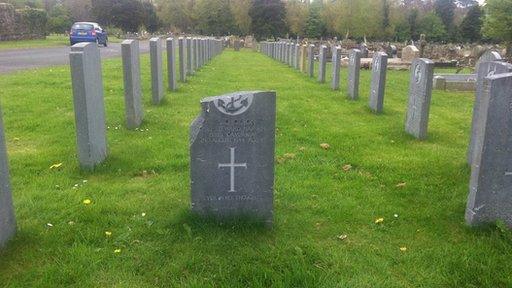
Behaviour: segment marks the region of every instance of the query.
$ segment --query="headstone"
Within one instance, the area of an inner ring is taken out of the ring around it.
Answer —
[[[182,82],[186,82],[186,77],[187,71],[186,64],[187,66],[186,59],[186,54],[185,56],[186,50],[186,46],[185,48],[186,40],[182,37],[181,36],[178,40],[179,52],[179,63],[180,81]]]
[[[238,92],[221,96],[205,98],[201,101],[202,113],[192,124],[190,130],[191,184],[192,210],[198,214],[224,218],[254,217],[263,221],[268,225],[272,225],[273,211],[274,157],[276,102],[276,92]]]
[[[487,99],[484,98],[487,97],[492,96],[486,92],[484,88],[485,78],[493,75],[497,75],[512,72],[512,64],[499,61],[494,61],[490,62],[481,62],[479,65],[479,69],[477,73],[475,100],[473,108],[471,132],[471,136],[467,155],[470,166],[476,157],[475,153],[479,148],[474,146],[482,136],[479,132],[483,129],[479,126],[482,122],[482,107]]]
[[[327,53],[327,46],[323,45],[320,48],[319,62],[318,81],[318,82],[323,83],[325,82],[326,71]]]
[[[406,132],[421,140],[426,139],[428,127],[429,113],[431,99],[433,76],[433,71],[434,63],[430,59],[422,58],[418,58],[413,60],[411,67],[411,71],[409,93],[409,97],[405,128]]]
[[[98,47],[95,43],[83,43],[76,44],[71,47],[70,58],[70,62],[73,93],[73,101],[74,107],[78,157],[80,165],[85,168],[92,168],[103,161],[107,155],[107,146],[105,120],[105,114],[100,54]]]
[[[293,64],[295,56],[294,51],[295,53],[295,45],[294,43],[290,43],[289,46],[289,56],[288,63],[290,67],[293,67],[294,64]]]
[[[193,40],[194,44],[193,46],[194,52],[194,59],[193,61],[195,69],[196,70],[200,68],[200,62],[199,64],[200,59],[199,54],[199,40],[198,38],[194,38]]]
[[[142,97],[141,86],[139,44],[138,40],[131,39],[129,40],[124,40],[121,45],[123,65],[124,86],[125,106],[125,112],[126,124],[128,129],[134,129],[139,127],[143,120]]]
[[[304,73],[306,72],[307,62],[307,46],[305,45],[301,45],[300,49],[300,53],[299,68],[302,73]]]
[[[360,61],[362,55],[360,50],[356,49],[352,49],[349,54],[348,73],[348,86],[347,84],[348,91],[348,95],[349,99],[353,100],[357,100],[359,96],[359,89]]]
[[[314,77],[314,50],[315,46],[314,44],[310,44],[308,47],[308,74],[310,78]]]
[[[187,37],[186,40],[186,44],[187,50],[186,55],[187,53],[187,74],[190,75],[194,74],[194,56],[193,45],[194,45],[193,41],[191,37]]]
[[[479,65],[480,63],[493,61],[497,61],[502,60],[502,58],[500,54],[498,52],[490,50],[486,50],[479,58],[475,66],[475,71],[478,71]]]
[[[402,53],[401,60],[405,62],[412,62],[414,59],[419,58],[420,52],[416,46],[412,45],[408,45],[402,49]]]
[[[175,52],[176,54],[175,47],[175,42],[173,38],[167,38],[166,43],[167,55],[167,59],[168,81],[168,89],[172,91],[176,91],[178,87],[177,83],[176,70]]]
[[[294,68],[298,70],[299,69],[300,55],[300,44],[295,44],[294,49]]]
[[[511,104],[512,100],[512,73],[488,76],[484,81],[483,94],[479,122],[480,136],[477,140],[475,155],[471,168],[470,188],[465,215],[466,222],[470,225],[475,225],[487,223],[493,223],[499,220],[503,221],[508,227],[512,228],[512,173],[511,169],[512,157],[512,114]]]
[[[158,105],[164,97],[164,92],[162,60],[162,41],[159,37],[155,37],[150,39],[150,52],[151,72],[152,100],[153,104]]]
[[[385,92],[385,88],[387,68],[388,56],[385,52],[376,52],[373,57],[372,64],[372,73],[370,93],[369,102],[369,106],[372,111],[376,113],[382,113],[383,109],[383,104]]]
[[[8,165],[7,154],[5,142],[4,127],[0,109],[0,247],[3,247],[10,238],[15,234],[16,227],[14,211],[13,207]]]
[[[368,58],[368,55],[369,53],[367,44],[363,42],[359,45],[359,49],[361,53],[361,57],[364,58]]]
[[[332,90],[338,90],[340,86],[340,78],[341,58],[341,47],[337,46],[333,51],[332,58],[332,73],[331,86]]]
[[[241,44],[240,39],[235,39],[234,42],[234,51],[240,51]]]

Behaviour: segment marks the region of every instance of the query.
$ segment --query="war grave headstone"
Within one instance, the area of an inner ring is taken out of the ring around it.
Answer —
[[[334,48],[332,56],[332,73],[331,86],[332,90],[338,90],[340,86],[340,79],[341,59],[341,47],[338,46]]]
[[[353,100],[357,100],[359,96],[359,80],[361,56],[362,56],[361,51],[357,49],[352,49],[349,54],[348,73],[348,82],[347,86],[348,90],[348,95],[349,99]]]
[[[319,61],[318,81],[318,82],[323,83],[325,82],[327,58],[327,51],[328,47],[324,45],[323,44],[320,48]]]
[[[475,153],[479,149],[475,146],[479,138],[484,137],[480,134],[482,128],[478,126],[482,123],[481,116],[482,118],[482,106],[484,101],[488,101],[484,98],[493,95],[484,92],[484,88],[485,78],[489,76],[512,72],[512,64],[506,62],[496,61],[489,62],[481,62],[477,71],[476,89],[475,96],[475,100],[473,108],[471,132],[470,140],[467,157],[468,164],[471,165],[476,156]]]
[[[190,75],[194,74],[194,58],[193,53],[194,55],[193,49],[193,45],[194,45],[193,41],[191,37],[187,37],[186,40],[186,44],[187,52],[186,50],[187,60],[187,74]]]
[[[504,221],[507,226],[512,228],[512,173],[511,169],[512,157],[512,112],[511,104],[512,100],[512,72],[488,76],[484,80],[482,92],[484,95],[481,100],[479,123],[477,126],[480,130],[479,136],[476,140],[474,162],[471,167],[470,188],[465,215],[466,221],[469,225],[477,225],[487,223],[492,223],[498,220]]]
[[[304,73],[306,72],[307,62],[307,46],[305,45],[301,45],[300,49],[300,53],[299,68],[302,73]]]
[[[192,211],[200,215],[211,216],[218,218],[229,218],[250,217],[262,221],[268,225],[272,225],[273,217],[274,152],[275,138],[276,92],[256,92],[240,92],[214,97],[205,98],[201,101],[202,111],[201,115],[195,119],[190,128],[191,194]]]
[[[138,40],[131,39],[129,40],[124,40],[121,45],[123,66],[125,106],[125,116],[127,128],[132,129],[138,128],[142,122],[143,118],[142,98],[141,85],[139,44]]]
[[[299,69],[300,55],[300,44],[295,44],[294,49],[294,68],[298,70]]]
[[[69,55],[70,61],[75,119],[78,159],[81,167],[89,169],[102,162],[107,157],[107,148],[103,84],[102,78],[100,53],[96,43],[83,43],[74,44]]]
[[[164,96],[164,89],[162,54],[162,41],[159,37],[155,37],[150,39],[150,51],[151,73],[152,99],[152,103],[156,105],[160,103]]]
[[[493,61],[497,61],[502,60],[502,58],[500,54],[498,52],[490,50],[486,50],[479,58],[475,66],[475,71],[478,71],[479,65],[480,63]]]
[[[433,71],[434,63],[430,59],[422,58],[417,58],[412,61],[411,69],[408,106],[407,111],[405,129],[406,132],[421,140],[426,139],[427,135],[430,105],[432,91]]]
[[[172,91],[176,91],[178,87],[177,82],[176,67],[175,47],[174,38],[167,38],[166,42],[167,58],[168,81],[168,89]]]
[[[308,47],[308,74],[310,78],[314,77],[314,50],[315,46],[314,44],[310,44]]]
[[[186,40],[182,37],[181,36],[178,40],[179,52],[179,65],[180,81],[182,82],[186,82],[187,67],[185,66],[187,65],[186,60],[186,46],[185,48]]]
[[[7,154],[5,139],[4,128],[1,108],[0,110],[0,248],[4,246],[7,242],[16,232],[16,222],[14,212],[9,174]]]
[[[369,106],[372,111],[376,113],[382,113],[383,109],[383,104],[385,92],[385,88],[387,69],[388,55],[383,52],[376,52],[373,57],[372,64],[372,76],[371,81],[369,102]]]

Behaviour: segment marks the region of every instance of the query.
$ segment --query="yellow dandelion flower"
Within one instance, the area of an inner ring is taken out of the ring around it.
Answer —
[[[83,204],[88,205],[92,203],[93,202],[89,199],[85,199],[84,201],[83,199]]]
[[[375,224],[379,224],[384,222],[384,218],[378,218],[375,220]]]
[[[399,248],[401,252],[403,252],[407,251],[407,247],[403,246],[405,247],[401,247]]]
[[[108,237],[112,236],[112,232],[110,231],[105,231],[105,235]]]
[[[121,249],[116,249],[115,248],[114,253],[121,253]]]

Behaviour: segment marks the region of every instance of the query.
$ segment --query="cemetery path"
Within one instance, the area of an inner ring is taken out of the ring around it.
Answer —
[[[70,46],[62,46],[64,47],[37,48],[5,50],[0,51],[0,74],[10,73],[16,71],[58,65],[64,65],[69,63],[69,58],[68,54],[70,50]],[[108,47],[103,47],[100,49],[102,58],[109,58],[121,56],[121,43],[110,43]],[[149,52],[149,41],[140,41],[140,49],[141,53],[145,53]]]

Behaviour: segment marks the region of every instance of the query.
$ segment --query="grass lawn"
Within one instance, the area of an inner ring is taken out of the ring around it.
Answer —
[[[403,133],[409,75],[406,71],[388,71],[384,114],[376,116],[367,109],[370,71],[361,71],[360,101],[346,100],[346,69],[342,70],[342,91],[331,91],[329,87],[263,55],[247,50],[240,52],[227,50],[203,68],[175,93],[167,93],[163,106],[151,106],[149,56],[143,55],[141,63],[146,117],[141,131],[125,130],[121,63],[119,59],[104,60],[103,73],[109,147],[108,161],[93,172],[79,171],[75,150],[74,118],[68,67],[57,67],[0,76],[0,89],[19,233],[0,254],[0,286],[15,287],[385,287],[510,287],[512,283],[512,237],[510,231],[496,226],[471,230],[464,224],[464,215],[470,172],[465,162],[473,94],[433,91],[428,141],[420,142]],[[190,214],[188,128],[200,110],[199,99],[236,90],[277,90],[278,102],[276,150],[275,225],[273,230],[236,223],[216,223],[199,219]],[[62,168],[50,169],[50,165],[63,162]],[[331,149],[323,150],[320,143],[328,143]],[[90,199],[93,204],[83,205],[84,199]],[[377,218],[385,219],[379,224],[374,223]]]
[[[53,34],[46,37],[46,39],[25,40],[13,41],[0,41],[0,50],[20,49],[33,48],[44,48],[58,46],[69,46],[69,37],[65,35],[59,34]],[[119,43],[122,41],[114,36],[109,36],[109,43]]]

